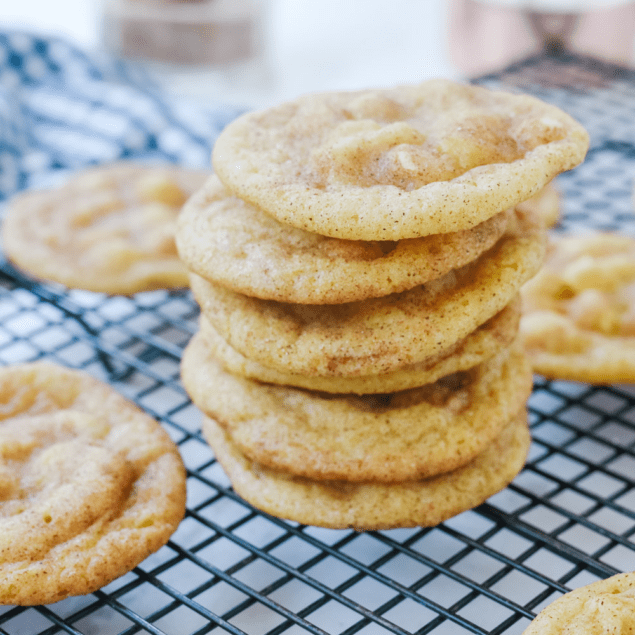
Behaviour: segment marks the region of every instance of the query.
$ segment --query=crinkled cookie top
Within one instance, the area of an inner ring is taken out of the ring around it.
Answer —
[[[456,231],[472,227],[499,212],[533,196],[562,171],[570,169],[583,160],[590,142],[586,130],[562,110],[528,95],[518,95],[442,80],[431,80],[421,84],[390,89],[308,95],[268,110],[246,114],[227,126],[216,142],[213,154],[214,169],[229,191],[289,225],[329,236],[358,240],[395,240]]]
[[[160,424],[108,385],[84,373],[45,362],[34,362],[0,368],[0,604],[31,605],[46,604],[95,591],[127,572],[165,544],[185,514],[185,469],[177,447]]]
[[[635,573],[628,572],[610,577],[577,589],[565,594],[549,605],[536,617],[525,631],[523,635],[604,635],[608,634],[627,635],[635,632]]]
[[[522,289],[523,315],[521,322],[521,334],[535,371],[548,377],[598,383],[635,381],[635,238],[611,232],[589,232],[582,234],[562,234],[550,236],[545,264],[535,277],[528,281]]]

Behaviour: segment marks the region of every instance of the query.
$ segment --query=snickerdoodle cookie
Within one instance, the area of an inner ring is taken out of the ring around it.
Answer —
[[[182,381],[195,404],[227,430],[233,442],[245,456],[263,466],[314,479],[380,482],[392,482],[419,479],[450,471],[470,461],[496,437],[526,401],[532,389],[532,372],[521,347],[517,344],[472,369],[444,377],[433,383],[400,392],[365,395],[329,394],[257,382],[229,374],[205,349],[194,342],[186,348],[181,365]]]
[[[524,407],[503,431],[480,455],[464,466],[450,472],[427,479],[385,484],[379,483],[355,483],[340,481],[313,480],[266,468],[246,458],[233,443],[229,435],[211,418],[203,416],[203,433],[239,495],[260,509],[273,515],[306,524],[334,528],[353,528],[359,530],[374,530],[401,527],[434,526],[449,518],[478,505],[510,483],[524,465],[530,442],[526,411]]]
[[[24,192],[9,202],[2,229],[3,252],[14,264],[36,278],[60,283],[69,287],[113,294],[128,294],[159,288],[186,287],[188,282],[186,270],[176,251],[174,235],[177,216],[186,199],[202,185],[210,172],[178,168],[174,166],[144,166],[123,162],[93,167],[75,174],[64,184],[54,189]]]
[[[561,109],[528,95],[514,94],[439,79],[390,89],[324,93],[303,96],[294,101],[239,117],[227,126],[217,140],[213,152],[213,167],[224,185],[237,196],[286,223],[324,235],[355,240],[392,240],[459,231],[473,226],[535,195],[560,172],[573,168],[584,159],[590,140],[585,129]]]
[[[261,382],[292,386],[331,393],[365,394],[395,392],[428,384],[453,373],[469,369],[489,359],[510,345],[517,335],[520,316],[520,303],[517,298],[500,312],[452,347],[442,356],[430,358],[420,363],[411,364],[387,373],[350,376],[334,376],[304,375],[267,367],[245,357],[226,343],[203,315],[200,321],[200,332],[193,336],[191,346],[203,348],[221,364],[224,369],[234,374]]]
[[[43,362],[38,362],[0,369],[0,603],[24,605],[45,604],[94,591],[127,572],[165,544],[182,519],[185,511],[185,470],[176,446],[158,423],[108,386],[84,373]]]
[[[568,592],[544,608],[530,624],[522,635],[629,635],[635,632],[635,573],[629,572],[615,575]]]
[[[521,333],[532,364],[536,372],[550,378],[575,380],[592,383],[627,382],[635,381],[635,239],[629,236],[603,232],[589,234],[552,236],[549,243],[546,262],[538,274],[522,288],[523,316],[521,320]]]
[[[212,177],[185,205],[178,222],[176,240],[179,254],[190,269],[202,277],[249,296],[284,302],[312,304],[327,304],[351,302],[398,292],[423,284],[471,261],[493,246],[505,231],[511,212],[500,213],[473,228],[453,233],[395,241],[354,241],[331,238],[302,230],[280,222],[251,205],[228,193],[216,177]]]
[[[190,277],[191,289],[204,315],[228,344],[246,357],[269,367],[305,375],[363,375],[384,373],[440,355],[503,309],[515,298],[522,284],[536,273],[542,263],[545,237],[544,226],[536,215],[516,212],[506,234],[493,247],[474,261],[439,278],[400,293],[367,300],[336,305],[305,305],[262,300],[232,291],[192,273]]]

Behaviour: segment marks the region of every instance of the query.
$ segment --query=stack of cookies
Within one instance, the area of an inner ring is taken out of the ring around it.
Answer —
[[[545,225],[531,205],[517,205],[537,195],[555,175],[581,162],[588,147],[588,136],[582,127],[560,110],[532,98],[437,80],[410,87],[313,95],[264,111],[245,115],[228,126],[216,142],[213,159],[215,174],[186,204],[179,218],[176,239],[178,251],[190,272],[190,285],[201,310],[201,327],[184,352],[181,375],[186,389],[203,414],[203,431],[236,491],[253,505],[276,516],[322,527],[367,529],[430,526],[477,505],[509,483],[523,466],[529,444],[526,404],[532,385],[531,371],[517,338],[520,288],[540,268],[544,257]]]

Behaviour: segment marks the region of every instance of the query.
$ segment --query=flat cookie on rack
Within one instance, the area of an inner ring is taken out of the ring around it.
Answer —
[[[494,247],[472,262],[437,279],[401,293],[358,302],[335,305],[305,305],[262,300],[234,292],[191,273],[190,286],[203,314],[226,342],[246,357],[269,367],[305,375],[340,376],[384,373],[442,355],[513,301],[523,283],[536,273],[543,260],[545,236],[543,223],[534,215],[517,212],[513,225]]]
[[[250,461],[240,452],[220,426],[211,418],[203,416],[203,433],[237,493],[258,508],[272,515],[306,524],[331,528],[352,528],[358,530],[377,530],[401,527],[434,526],[462,512],[475,507],[508,485],[524,465],[530,442],[526,411],[523,409],[485,451],[465,466],[444,474],[427,479],[385,484],[377,483],[351,483],[344,481],[312,480],[269,469]]]
[[[443,377],[436,382],[404,391],[371,395],[328,394],[288,387],[260,383],[225,372],[203,347],[190,344],[185,351],[181,366],[182,383],[199,409],[220,424],[243,455],[261,465],[298,476],[321,480],[386,483],[426,478],[456,469],[474,459],[502,431],[529,396],[532,386],[532,373],[521,346],[516,343],[493,358],[469,370]]]
[[[185,514],[185,469],[176,445],[158,423],[107,385],[84,373],[43,362],[6,367],[0,370],[0,401],[2,408],[0,419],[0,604],[31,605],[53,603],[68,597],[93,592],[129,571],[166,543]]]
[[[626,572],[578,588],[563,595],[545,607],[534,619],[522,635],[629,635],[635,632],[635,572]]]
[[[584,128],[560,109],[528,95],[512,94],[444,80],[432,80],[413,86],[400,86],[392,89],[312,94],[279,106],[241,116],[226,127],[215,143],[212,160],[216,174],[231,192],[283,222],[324,235],[355,240],[396,240],[468,229],[538,193],[559,173],[574,167],[584,159],[590,140]]]
[[[520,302],[517,298],[496,315],[449,349],[444,355],[431,358],[419,363],[407,365],[387,373],[372,373],[367,375],[341,376],[304,375],[267,367],[253,360],[247,358],[231,347],[218,334],[205,317],[201,316],[199,332],[192,337],[191,346],[200,348],[220,362],[224,369],[233,374],[266,383],[291,386],[329,393],[367,394],[393,392],[415,388],[435,381],[450,374],[470,369],[494,356],[512,344],[517,335],[520,316]]]
[[[212,177],[186,204],[178,220],[176,239],[179,254],[189,269],[206,279],[249,296],[289,303],[320,304],[347,303],[403,291],[425,283],[473,260],[492,246],[505,232],[511,212],[502,212],[473,228],[453,233],[395,241],[352,241],[326,237],[282,223],[251,205],[228,193],[216,177]]]
[[[186,287],[188,282],[186,269],[176,251],[174,235],[177,216],[187,198],[202,185],[209,172],[168,166],[146,166],[121,162],[97,166],[76,173],[64,184],[54,189],[24,192],[10,201],[2,228],[3,251],[10,261],[30,275],[45,281],[57,282],[69,287],[104,293],[126,295],[159,288]]]
[[[536,372],[552,379],[566,379],[598,384],[635,381],[635,238],[604,231],[578,235],[555,235],[550,238],[546,261],[539,273],[522,288],[523,312],[520,330],[529,358]]]

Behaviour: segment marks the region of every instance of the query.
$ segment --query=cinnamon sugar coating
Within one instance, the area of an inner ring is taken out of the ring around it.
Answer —
[[[313,94],[260,112],[248,113],[229,124],[216,141],[212,157],[215,171],[228,190],[283,222],[324,235],[355,240],[395,240],[457,231],[472,227],[536,194],[558,174],[575,166],[584,159],[590,140],[583,127],[561,110],[531,96],[507,93],[440,79],[391,89]]]
[[[594,232],[589,234],[552,236],[549,242],[546,262],[538,274],[522,288],[523,316],[521,322],[521,334],[535,371],[548,377],[596,383],[626,382],[635,381],[635,239],[625,235],[603,232]]]
[[[155,289],[187,286],[187,272],[176,251],[174,236],[177,216],[188,197],[201,186],[208,174],[204,171],[180,169],[175,166],[144,166],[122,162],[92,167],[72,175],[66,183],[55,189],[24,192],[10,201],[2,229],[3,249],[10,261],[33,277],[91,291],[125,295]]]
[[[86,374],[44,362],[37,362],[0,369],[0,603],[24,605],[46,604],[95,591],[127,572],[165,544],[182,519],[185,511],[185,469],[176,446],[158,423],[107,385]]]

